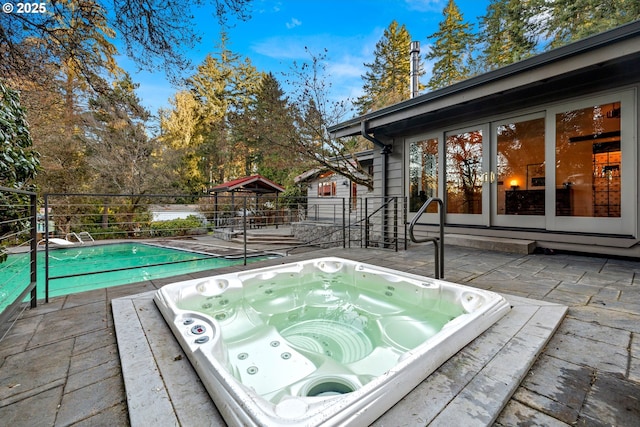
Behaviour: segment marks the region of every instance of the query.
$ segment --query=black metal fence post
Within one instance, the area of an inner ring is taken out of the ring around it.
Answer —
[[[49,241],[48,237],[51,230],[49,230],[49,195],[45,193],[44,198],[44,234],[45,244],[44,261],[45,283],[45,303],[49,303]]]
[[[407,224],[408,216],[407,218],[408,204],[408,198],[406,197],[404,198],[403,199],[402,220],[402,221],[404,232],[404,250],[408,250],[408,229]]]
[[[343,247],[343,248],[347,248],[346,239],[347,239],[346,230],[347,219],[346,214],[347,216],[346,207],[346,203],[345,198],[342,198],[342,217],[343,221],[342,227]]]
[[[365,221],[364,223],[365,227],[364,234],[365,238],[364,247],[368,249],[369,239],[369,225],[368,204],[368,198],[365,199],[364,208],[365,212],[364,213],[365,217]]]
[[[394,213],[393,226],[394,232],[395,252],[399,251],[398,250],[398,198],[394,196]]]
[[[243,259],[244,263],[242,264],[247,265],[247,197],[246,195],[243,199]]]
[[[33,285],[30,298],[30,308],[37,308],[37,230],[37,198],[36,194],[30,194],[30,210],[31,218],[30,237],[31,241],[30,244],[30,258],[31,262],[30,267],[30,280]]]

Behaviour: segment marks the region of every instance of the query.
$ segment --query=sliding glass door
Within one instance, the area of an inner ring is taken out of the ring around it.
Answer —
[[[543,228],[545,224],[545,197],[546,185],[545,138],[545,120],[544,113],[518,117],[492,123],[492,152],[496,154],[492,158],[492,169],[497,176],[491,186],[492,194],[492,225],[534,228]]]
[[[424,203],[431,197],[442,197],[439,193],[439,166],[440,140],[436,134],[429,136],[422,136],[409,140],[409,152],[408,156],[409,168],[409,214],[417,212]],[[435,203],[430,205],[425,213],[425,221],[436,221],[438,218],[428,218],[433,214],[435,215],[438,211],[438,207]]]
[[[634,221],[638,204],[634,202],[637,182],[634,158],[637,154],[637,149],[634,145],[634,132],[632,116],[636,115],[632,92],[622,92],[574,102],[550,110],[547,128],[551,136],[551,143],[547,145],[547,156],[554,159],[547,171],[551,179],[548,185],[547,200],[553,204],[546,209],[548,229],[599,233],[632,234],[636,231]]]
[[[445,199],[447,223],[451,223],[475,225],[488,225],[489,217],[489,192],[488,186],[492,176],[489,169],[488,153],[487,126],[481,126],[461,129],[445,133],[445,163],[446,201]]]
[[[416,212],[429,197],[441,197],[445,204],[446,224],[462,225],[622,235],[636,235],[638,172],[635,120],[637,116],[634,89],[539,108],[539,112],[498,119],[484,124],[449,130],[439,130],[407,140],[409,212]],[[424,222],[437,223],[435,206],[427,212]]]

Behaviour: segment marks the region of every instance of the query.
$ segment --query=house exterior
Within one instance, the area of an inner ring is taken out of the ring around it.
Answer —
[[[353,181],[346,176],[326,168],[319,167],[305,172],[293,179],[295,183],[305,185],[308,210],[307,218],[315,221],[342,222],[342,201],[344,200],[346,204],[344,208],[354,219],[362,205],[363,198],[373,195],[372,191],[366,186]],[[368,150],[355,154],[361,167],[367,170],[373,177],[373,166],[374,150]]]
[[[438,197],[444,201],[445,233],[533,240],[540,247],[636,257],[640,256],[639,169],[640,155],[638,141],[640,70],[640,20],[600,34],[333,126],[329,129],[333,137],[363,135],[376,145],[374,192],[379,197],[397,196],[408,199],[406,216],[409,222],[427,197]],[[438,215],[431,208],[419,219],[415,234],[429,234],[437,229]]]

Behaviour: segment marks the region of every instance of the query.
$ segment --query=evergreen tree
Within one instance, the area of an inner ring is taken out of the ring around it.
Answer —
[[[544,15],[550,17],[544,22],[543,33],[549,41],[549,47],[554,48],[615,27],[635,20],[640,19],[640,0],[620,0],[604,2],[600,0],[536,0],[539,10],[544,12]]]
[[[0,79],[0,186],[29,190],[33,190],[33,181],[36,177],[39,166],[39,154],[33,148],[33,143],[26,118],[26,114],[20,102],[20,97],[16,91],[8,87]]]
[[[410,49],[411,37],[404,24],[400,26],[395,19],[384,32],[382,37],[376,45],[374,62],[363,64],[369,69],[362,77],[364,81],[363,89],[365,93],[355,101],[355,105],[362,114],[408,99],[410,95]]]
[[[25,190],[35,191],[34,180],[39,170],[39,154],[33,148],[33,143],[26,118],[25,112],[21,104],[18,92],[6,86],[4,82],[0,79],[0,186]],[[26,218],[29,204],[29,196],[4,192],[0,192],[0,235],[25,233],[29,226],[28,220],[14,220],[18,218]],[[6,260],[6,253],[0,245],[0,264]]]
[[[249,142],[244,132],[237,128],[247,116],[250,107],[255,99],[262,77],[248,59],[243,59],[226,47],[227,36],[223,33],[217,53],[207,55],[203,63],[198,66],[197,71],[187,82],[188,93],[183,93],[176,97],[173,110],[168,112],[164,112],[161,124],[162,134],[160,138],[165,145],[174,149],[174,153],[180,153],[181,187],[184,191],[197,192],[208,186],[244,175],[246,168],[246,156]]]
[[[479,40],[484,46],[480,61],[485,71],[497,68],[526,58],[533,55],[536,50],[536,26],[530,1],[512,0],[494,0],[488,5],[486,15],[481,18]]]
[[[432,71],[432,76],[427,85],[432,90],[444,87],[465,79],[469,77],[472,64],[471,52],[474,46],[474,36],[469,23],[463,21],[463,17],[454,0],[449,0],[443,11],[444,18],[439,25],[439,30],[428,38],[436,40],[426,55],[426,60],[435,60]]]
[[[26,37],[20,47],[27,58],[18,64],[12,63],[11,48],[7,51],[2,64],[11,79],[24,92],[29,118],[37,127],[34,131],[34,144],[42,154],[42,172],[37,178],[38,186],[45,191],[83,192],[91,190],[85,145],[81,137],[82,123],[81,113],[89,97],[109,89],[104,77],[117,75],[121,71],[115,61],[116,50],[111,41],[115,33],[108,23],[106,10],[92,1],[69,0],[55,5],[55,12],[37,17],[25,17],[25,24],[20,30],[14,29],[1,36],[14,37],[14,30]],[[31,19],[44,20],[47,26],[36,32],[38,36],[30,38],[20,31],[29,32],[28,24]],[[34,66],[37,72],[33,74],[30,65]]]
[[[226,48],[226,35],[222,34],[218,53],[214,56],[209,54],[198,68],[196,74],[189,79],[188,84],[201,106],[201,115],[199,123],[199,131],[203,138],[201,146],[198,151],[200,157],[205,159],[204,176],[212,176],[214,181],[218,183],[245,175],[245,160],[243,154],[247,151],[242,147],[247,143],[242,138],[236,139],[231,131],[232,119],[244,115],[255,98],[262,76],[255,68],[248,59],[242,59],[236,54]]]
[[[178,92],[170,99],[171,109],[160,111],[160,124],[161,134],[156,138],[162,152],[161,160],[163,164],[162,168],[168,176],[176,191],[187,193],[203,187],[210,179],[203,183],[203,176],[201,170],[201,160],[197,155],[197,151],[203,139],[198,130],[201,113],[201,106],[190,91],[183,90]]]
[[[147,192],[157,181],[152,154],[153,145],[146,133],[146,124],[150,116],[149,112],[140,105],[140,100],[135,93],[137,86],[127,73],[122,78],[115,81],[110,91],[94,98],[89,101],[90,116],[85,119],[88,163],[94,179],[94,190],[100,192],[108,191],[124,194],[141,194]]]
[[[255,150],[252,155],[256,172],[280,184],[285,185],[292,184],[294,176],[302,172],[306,164],[297,156],[297,152],[291,150],[291,142],[296,139],[296,131],[288,99],[276,78],[269,72],[262,80],[253,109],[253,116],[256,122],[247,122],[255,125]]]
[[[140,65],[150,70],[164,65],[169,72],[181,72],[189,65],[183,53],[197,41],[188,12],[190,5],[183,2],[151,0],[63,0],[31,4],[37,13],[22,14],[14,13],[0,13],[0,43],[2,55],[0,73],[22,92],[29,120],[34,124],[32,135],[35,147],[42,153],[42,170],[37,178],[38,184],[43,191],[64,192],[81,192],[93,190],[88,186],[92,179],[87,150],[81,132],[83,126],[81,109],[86,108],[88,99],[113,96],[107,78],[120,76],[120,70],[116,63],[117,52],[112,40],[118,32],[129,56]],[[230,12],[244,19],[251,0],[211,0],[222,23],[225,13]]]

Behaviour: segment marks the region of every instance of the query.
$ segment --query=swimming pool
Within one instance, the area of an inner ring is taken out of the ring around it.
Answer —
[[[328,257],[168,284],[155,292],[154,300],[228,425],[272,427],[353,426],[369,425],[447,360],[509,311],[510,307],[505,298],[493,292],[345,259]]]
[[[53,249],[49,251],[49,296],[51,297],[172,276],[234,265],[242,264],[243,260],[216,257],[206,254],[142,243],[117,243],[112,244],[85,246],[76,246],[69,248]],[[0,312],[19,295],[29,281],[29,272],[30,254],[11,254],[0,266]],[[39,251],[37,255],[38,271],[38,299],[45,298],[45,251]],[[266,259],[273,256],[248,258],[248,262]]]

